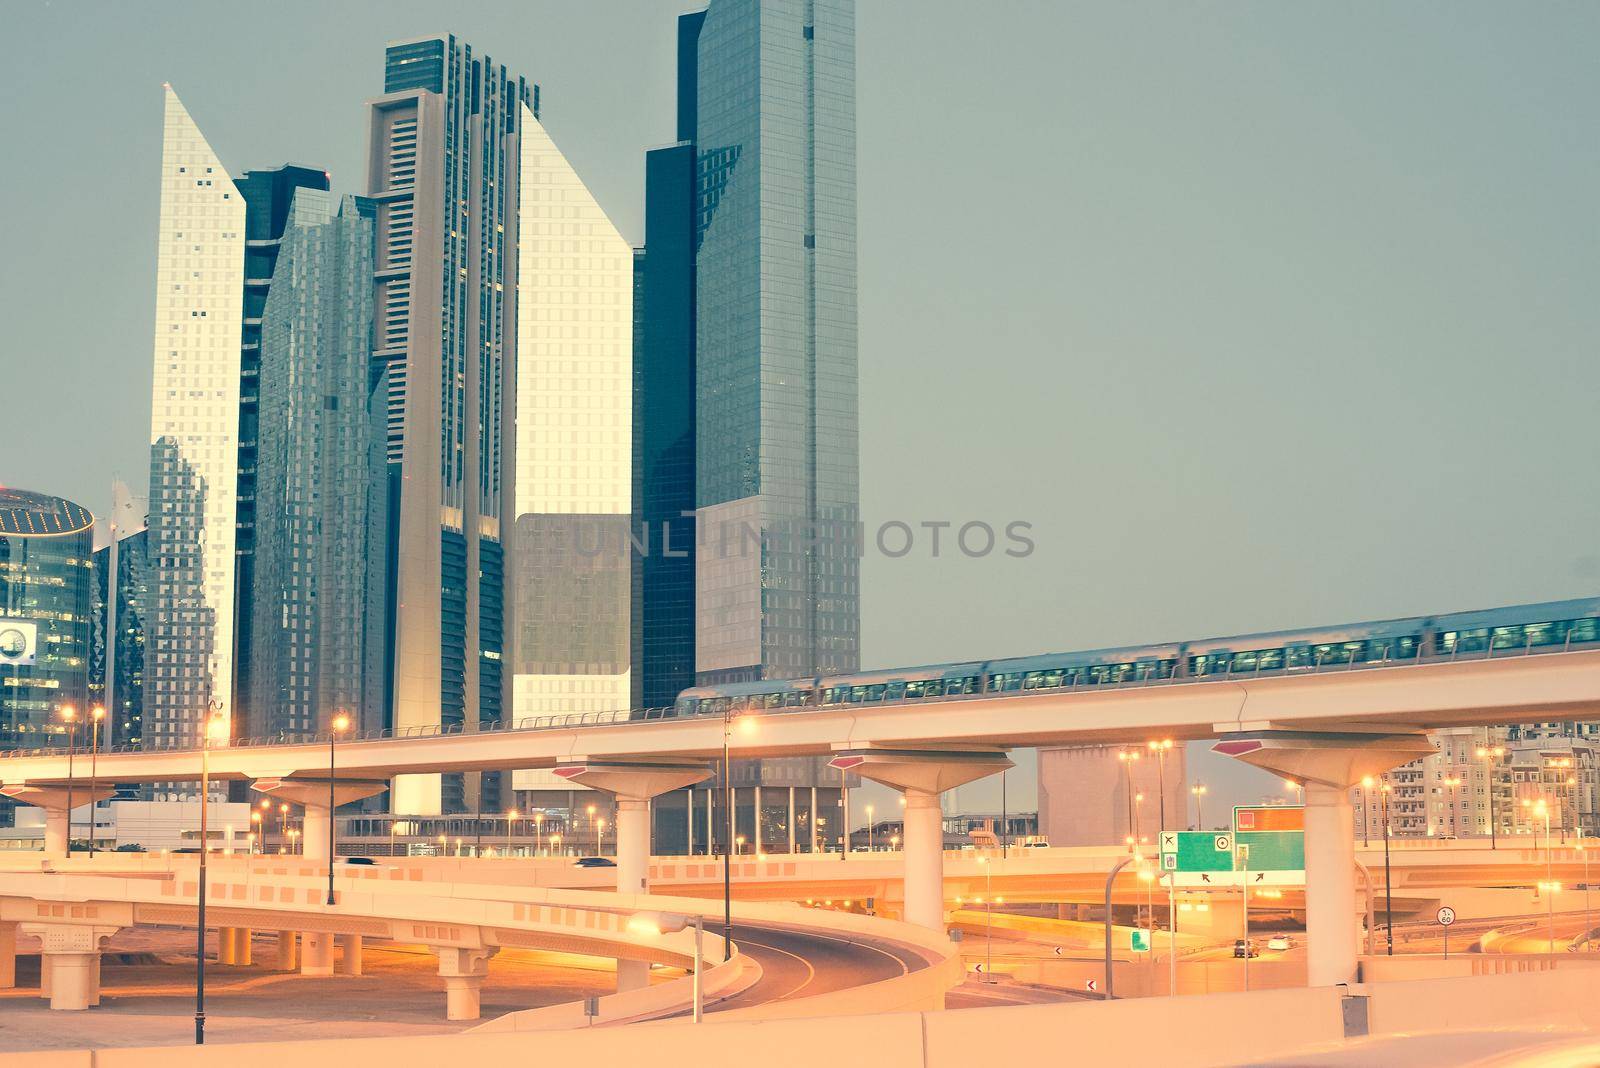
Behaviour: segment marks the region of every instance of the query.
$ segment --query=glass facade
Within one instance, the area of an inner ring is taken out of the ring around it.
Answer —
[[[368,200],[303,187],[295,193],[264,314],[260,338],[261,383],[256,491],[258,510],[252,629],[259,639],[248,693],[256,736],[286,736],[323,731],[336,712],[349,713],[360,730],[382,728],[382,633],[371,587],[380,585],[385,487],[380,433],[369,410],[369,357],[372,322],[373,206]]]
[[[694,145],[685,143],[650,151],[646,156],[645,254],[640,259],[634,387],[635,512],[638,540],[646,550],[635,555],[635,707],[666,707],[695,682],[695,330],[694,215],[696,200]]]
[[[235,682],[234,736],[248,736],[267,731],[267,721],[256,714],[249,698],[252,693],[254,561],[259,398],[261,389],[260,327],[295,189],[302,188],[325,190],[330,186],[326,171],[289,164],[278,169],[248,171],[234,183],[246,203],[244,304],[241,339],[238,450],[236,543]]]
[[[208,708],[230,718],[233,687],[236,505],[244,287],[246,205],[230,177],[170,86],[166,87],[156,277],[148,537],[152,571],[147,609],[143,740],[146,748],[167,748],[191,743]],[[160,795],[183,796],[193,788],[179,785],[155,790]]]
[[[64,725],[59,714],[66,705],[87,713],[93,606],[93,517],[82,507],[62,499],[21,490],[0,488],[0,749],[24,749],[64,743]],[[9,825],[11,806],[7,802],[0,817]]]
[[[94,621],[92,629],[93,654],[90,677],[90,704],[107,707],[110,723],[106,743],[113,745],[139,745],[142,738],[145,641],[144,607],[149,588],[148,531],[139,530],[117,541],[114,585],[112,578],[112,551],[109,545],[94,552]],[[115,591],[114,617],[115,623],[108,648],[106,616],[111,589]],[[107,686],[108,663],[110,682]]]
[[[859,576],[855,532],[858,519],[854,63],[854,9],[849,0],[715,0],[698,29],[693,139],[697,150],[696,356],[697,500],[701,528],[697,575],[697,681],[703,684],[854,671],[859,660]]]

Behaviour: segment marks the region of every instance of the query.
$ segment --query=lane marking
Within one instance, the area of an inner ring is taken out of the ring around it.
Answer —
[[[770,1000],[786,1000],[811,983],[815,976],[815,969],[806,959],[790,951],[746,938],[742,939],[735,935],[734,941],[736,945],[741,943],[755,946],[790,957],[799,962],[805,967],[807,973],[806,977],[800,984],[784,994]]]

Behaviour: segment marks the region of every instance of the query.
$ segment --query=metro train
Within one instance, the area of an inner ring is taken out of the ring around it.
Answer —
[[[1053,688],[1072,688],[1270,672],[1283,673],[1454,657],[1463,654],[1484,655],[1600,644],[1600,597],[1440,615],[1164,644],[858,672],[845,675],[692,687],[679,694],[675,714],[687,716],[746,710],[835,707],[849,704],[912,701],[949,696]]]

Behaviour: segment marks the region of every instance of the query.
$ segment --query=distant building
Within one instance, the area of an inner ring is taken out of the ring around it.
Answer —
[[[0,750],[26,749],[65,744],[70,736],[61,711],[71,706],[80,717],[88,714],[93,588],[93,518],[87,510],[65,499],[13,488],[0,488]],[[0,822],[10,823],[13,806],[8,801],[0,806]],[[76,737],[85,738],[80,718]]]
[[[450,34],[393,43],[385,51],[384,95],[369,103],[369,193],[376,204],[373,382],[383,404],[388,509],[385,551],[388,580],[384,603],[386,666],[385,719],[395,728],[475,729],[501,721],[510,706],[504,609],[509,599],[506,536],[514,521],[519,139],[525,114],[538,115],[537,88]],[[498,775],[442,774],[399,776],[392,790],[391,811],[419,815],[501,808]]]
[[[105,744],[120,746],[137,745],[142,741],[145,638],[144,614],[148,588],[147,530],[117,531],[114,583],[112,577],[112,550],[110,544],[94,552],[94,619],[92,633],[94,654],[90,678],[91,704],[107,708],[109,725]],[[107,639],[107,610],[113,611],[114,629],[109,644]],[[113,606],[109,601],[112,589],[117,597]]]
[[[380,399],[376,416],[368,407],[375,205],[370,200],[303,187],[294,193],[259,334],[260,387],[253,595],[240,601],[253,604],[256,645],[250,679],[251,728],[261,737],[325,732],[334,714],[347,713],[360,731],[384,727],[383,529],[386,518]]]
[[[1141,842],[1155,844],[1164,817],[1167,830],[1196,829],[1197,812],[1187,783],[1187,764],[1184,744],[1177,743],[1166,753],[1165,766],[1148,748],[1105,746],[1039,749],[1038,754],[1038,833],[1046,837],[1052,846],[1101,845],[1122,842],[1135,835]],[[1231,811],[1218,807],[1208,812],[1202,802],[1198,817],[1204,821],[1199,830],[1231,826]]]

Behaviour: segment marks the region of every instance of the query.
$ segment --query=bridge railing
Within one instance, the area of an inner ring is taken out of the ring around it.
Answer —
[[[1321,656],[1312,664],[1264,668],[1258,658],[1254,671],[1234,672],[1230,664],[1226,670],[1198,675],[1158,674],[1155,664],[1143,664],[1135,677],[1113,681],[1097,681],[1086,672],[1077,671],[1063,683],[914,697],[883,694],[822,705],[811,703],[767,707],[732,704],[729,709],[687,711],[675,706],[628,710],[556,714],[487,723],[469,731],[464,723],[377,729],[338,735],[339,744],[458,735],[568,729],[676,719],[716,720],[734,714],[772,715],[802,713],[831,709],[992,699],[997,697],[1130,689],[1382,669],[1512,657],[1557,656],[1574,651],[1570,637],[1562,646],[1535,645],[1531,638],[1521,649],[1508,649],[1491,641],[1485,648],[1462,653],[1458,644],[1449,654],[1391,655],[1392,646],[1384,645],[1375,658],[1326,661]],[[276,734],[235,738],[214,749],[329,743],[329,732],[281,732]],[[0,750],[0,763],[7,759],[90,753],[88,744]],[[102,754],[198,751],[200,745],[180,745],[155,749],[136,743],[99,747]],[[1579,640],[1578,646],[1589,650],[1597,643]]]

